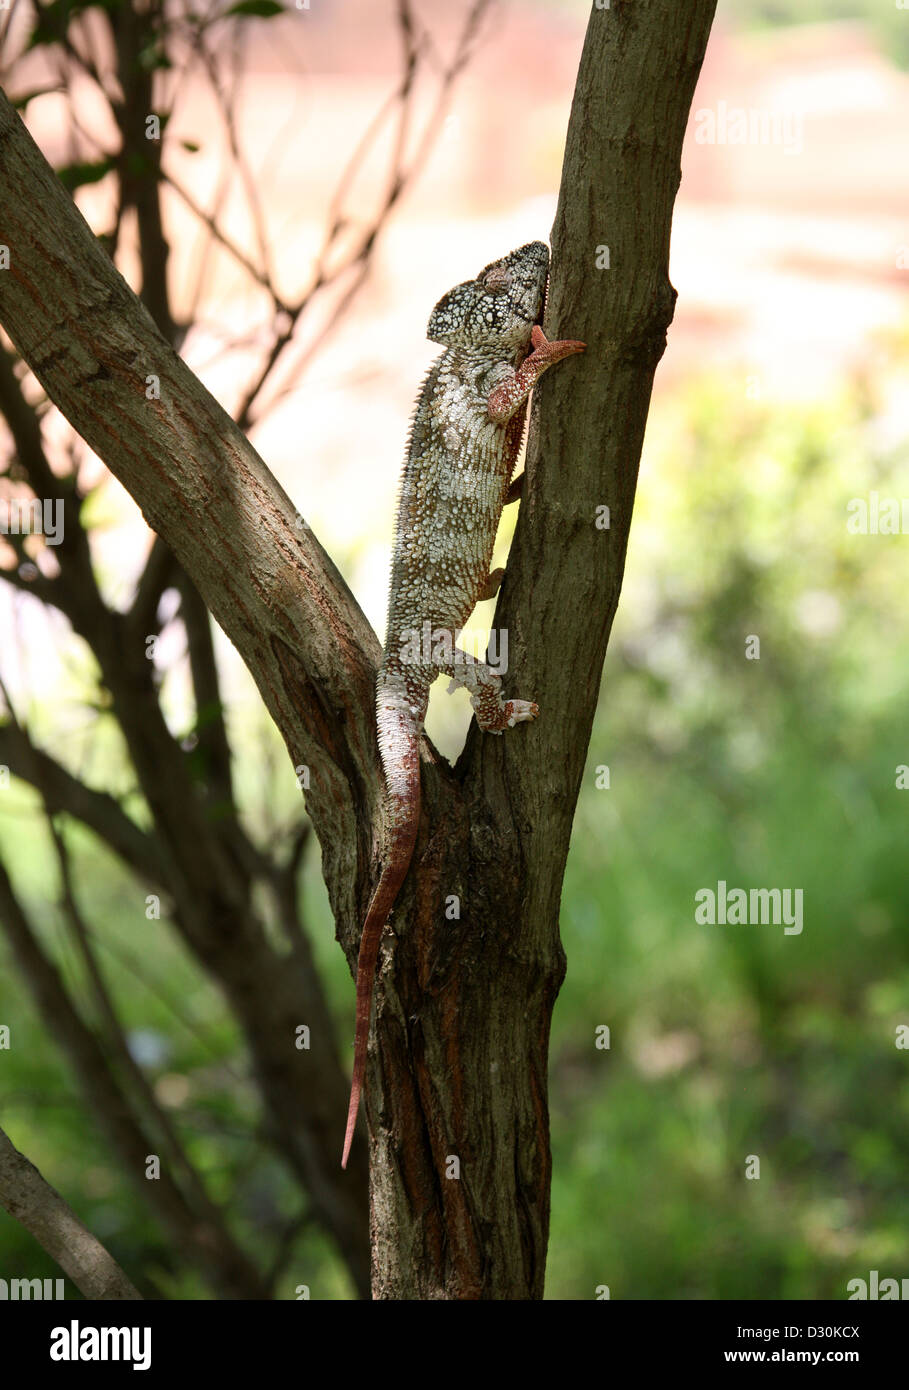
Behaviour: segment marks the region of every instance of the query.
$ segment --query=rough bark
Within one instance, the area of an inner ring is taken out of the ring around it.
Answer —
[[[415,859],[380,960],[367,1104],[371,1132],[373,1291],[380,1298],[538,1298],[542,1295],[549,1214],[547,1051],[551,1012],[565,967],[557,929],[561,881],[609,631],[619,596],[640,451],[653,377],[674,305],[667,274],[669,236],[683,134],[716,0],[669,6],[656,0],[614,0],[610,10],[593,9],[572,114],[553,246],[555,262],[545,332],[588,341],[577,371],[543,383],[534,406],[525,497],[495,623],[509,632],[509,687],[541,704],[538,723],[499,740],[472,731],[455,770],[424,746],[424,811]],[[0,319],[50,397],[136,499],[150,524],[166,541],[247,663],[294,760],[311,768],[307,805],[322,847],[323,867],[341,941],[352,965],[374,866],[373,824],[380,793],[371,698],[378,645],[342,579],[249,443],[170,348],[96,243],[7,102],[0,102],[0,206],[12,264],[0,280]],[[596,247],[609,245],[613,270],[595,270]],[[612,507],[611,530],[594,525],[600,503]],[[460,920],[445,919],[448,896],[460,899]],[[269,1008],[269,991],[256,990],[252,1008]],[[160,399],[146,397],[149,376],[160,381]]]

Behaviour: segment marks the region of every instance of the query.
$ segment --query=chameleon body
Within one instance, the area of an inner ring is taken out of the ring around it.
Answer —
[[[346,1168],[364,1079],[374,977],[381,936],[412,858],[420,812],[419,746],[431,685],[441,672],[468,688],[480,728],[497,734],[539,713],[533,701],[503,698],[500,677],[485,664],[460,651],[455,644],[477,602],[496,594],[503,572],[489,569],[502,507],[519,495],[510,485],[523,433],[527,397],[545,368],[585,348],[581,342],[547,342],[540,328],[549,263],[548,247],[535,241],[486,266],[475,279],[456,286],[434,307],[426,336],[446,348],[427,376],[413,415],[397,511],[385,651],[377,679],[377,725],[386,796],[383,869],[367,911],[358,955],[354,1068],[342,1162]]]

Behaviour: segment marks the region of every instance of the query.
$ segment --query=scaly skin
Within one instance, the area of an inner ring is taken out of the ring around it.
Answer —
[[[494,596],[503,573],[488,570],[502,508],[519,494],[509,486],[522,439],[528,394],[544,369],[586,346],[574,341],[547,342],[537,323],[542,313],[549,260],[547,247],[535,241],[486,266],[476,279],[457,286],[440,301],[429,318],[428,337],[446,348],[427,376],[413,416],[397,514],[385,652],[377,680],[378,739],[386,786],[385,864],[369,906],[361,938],[357,968],[355,1058],[342,1165],[347,1165],[364,1078],[374,977],[381,935],[411,861],[420,813],[419,743],[431,685],[440,672],[469,688],[479,727],[496,734],[539,714],[533,701],[502,698],[499,678],[489,667],[460,651],[455,644],[478,600]]]

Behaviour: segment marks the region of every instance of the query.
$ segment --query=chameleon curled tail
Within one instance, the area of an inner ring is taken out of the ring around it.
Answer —
[[[382,933],[409,867],[415,845],[420,813],[421,792],[419,758],[419,744],[426,704],[426,695],[418,696],[414,706],[402,680],[383,673],[379,680],[377,704],[379,743],[386,783],[387,851],[379,881],[370,901],[359,947],[356,988],[356,1017],[353,1074],[341,1167],[346,1168],[353,1137],[365,1073],[374,976]]]

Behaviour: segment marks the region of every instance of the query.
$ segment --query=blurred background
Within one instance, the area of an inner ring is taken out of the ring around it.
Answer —
[[[650,412],[623,593],[611,641],[564,886],[560,921],[569,970],[554,1016],[550,1086],[554,1179],[547,1297],[584,1300],[606,1283],[613,1298],[845,1298],[848,1279],[909,1276],[909,1088],[900,1030],[909,1027],[909,773],[909,565],[901,526],[860,526],[861,503],[909,498],[909,176],[909,12],[868,0],[721,0],[688,130],[672,243],[671,278],[679,297]],[[245,411],[251,439],[342,571],[382,637],[394,504],[410,409],[436,348],[425,341],[427,315],[442,293],[518,243],[548,236],[588,6],[566,0],[414,7],[423,40],[411,83],[397,6],[362,0],[298,10],[255,1],[207,32],[233,119],[191,53],[190,5],[178,6],[167,62],[149,61],[171,111],[161,142],[170,301],[186,360],[228,409],[241,416],[283,310],[241,261],[266,256],[281,305],[307,300],[280,359]],[[72,827],[68,852],[132,1053],[216,1198],[230,1201],[242,1238],[276,1233],[300,1196],[262,1140],[240,1042],[219,993],[162,923],[145,920],[144,891],[93,836]],[[0,936],[0,1017],[14,1043],[0,1052],[0,1122],[136,1279],[165,1297],[212,1297],[199,1273],[179,1263],[99,1136]],[[3,83],[48,159],[67,173],[80,209],[99,234],[115,216],[117,130],[89,70],[70,61],[49,20],[81,25],[77,47],[104,67],[103,8],[57,4],[37,41],[34,10],[16,4],[3,32]],[[130,775],[96,689],[92,657],[59,614],[27,590],[27,582],[0,584],[0,675],[33,740],[79,776],[130,803]],[[267,844],[300,823],[298,792],[286,755],[236,651],[215,634],[239,810],[252,838]],[[61,919],[59,865],[41,798],[15,775],[0,795],[0,856],[62,974],[78,990],[81,968]],[[98,581],[112,607],[129,604],[152,541],[133,501],[83,447],[76,459]],[[354,994],[320,879],[318,846],[307,844],[299,886],[300,908],[348,1065]],[[718,884],[803,889],[804,929],[697,924],[694,893]],[[330,1241],[303,1220],[293,1227],[274,1296],[352,1297],[351,1279]],[[179,732],[193,713],[182,628],[164,614],[155,659],[168,726]],[[21,1228],[0,1213],[0,1276],[58,1273]],[[461,748],[470,712],[465,698],[434,694],[427,730],[449,757]],[[0,537],[0,569],[53,574],[54,558],[36,536],[19,552]],[[70,457],[69,430],[50,412],[43,427],[59,459]],[[135,235],[124,226],[116,263],[136,283]],[[611,210],[604,200],[590,244],[609,243]],[[477,610],[474,650],[481,651],[493,604]],[[505,513],[496,563],[504,563],[515,516]],[[760,661],[744,658],[748,636],[760,636]]]

